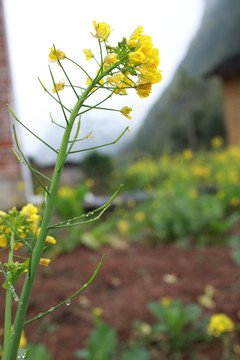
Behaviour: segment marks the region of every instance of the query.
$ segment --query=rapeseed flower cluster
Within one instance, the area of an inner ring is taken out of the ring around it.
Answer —
[[[158,68],[160,62],[158,49],[154,48],[150,35],[143,35],[143,28],[140,26],[133,32],[128,41],[125,37],[116,47],[108,45],[108,41],[111,31],[110,26],[104,23],[93,21],[93,25],[96,33],[92,34],[99,42],[101,50],[101,61],[97,60],[91,49],[83,49],[87,61],[94,59],[98,65],[98,69],[95,76],[88,76],[86,80],[86,85],[91,87],[91,92],[95,92],[99,88],[110,90],[112,93],[120,95],[127,95],[127,90],[133,88],[141,98],[145,98],[149,96],[153,85],[161,81],[162,75]],[[49,61],[56,62],[60,65],[60,60],[68,59],[63,51],[52,48],[49,54]],[[54,83],[53,94],[62,90],[67,86],[64,81]],[[123,109],[116,110],[120,112],[131,121],[130,112],[133,110],[129,107],[124,105]],[[105,47],[106,54],[103,53],[102,42]],[[84,70],[86,74],[88,73]],[[79,88],[84,89],[84,87]]]
[[[17,250],[25,244],[23,243],[28,243],[32,241],[36,241],[39,235],[40,229],[40,224],[41,218],[37,207],[30,203],[26,205],[19,211],[14,207],[7,213],[3,211],[0,211],[0,247],[4,248],[9,246],[12,235],[14,236],[14,250]],[[56,244],[56,240],[52,236],[48,235],[46,238],[46,243]],[[43,265],[47,265],[50,263],[50,259],[42,259]],[[49,261],[43,261],[45,260],[49,260]]]
[[[233,322],[232,321],[227,315],[223,314],[219,313],[221,314],[217,314],[213,315],[210,319],[210,322],[207,329],[208,334],[213,336],[216,337],[220,337],[222,334],[230,332],[233,332],[235,327]]]

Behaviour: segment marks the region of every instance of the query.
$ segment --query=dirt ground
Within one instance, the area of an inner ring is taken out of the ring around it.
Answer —
[[[196,302],[199,295],[203,294],[205,286],[210,284],[216,288],[217,292],[215,299],[216,307],[212,310],[206,309],[206,314],[217,312],[224,312],[237,322],[239,320],[240,300],[240,268],[232,261],[229,248],[225,247],[214,247],[183,250],[171,245],[161,245],[152,248],[134,245],[124,250],[105,248],[97,252],[81,247],[72,253],[60,256],[53,261],[49,267],[42,267],[38,275],[29,307],[28,318],[31,318],[57,304],[70,296],[89,280],[97,266],[103,253],[106,254],[103,264],[93,283],[80,295],[73,300],[69,306],[65,305],[47,317],[28,325],[25,329],[28,341],[45,344],[55,360],[75,360],[74,352],[78,349],[83,348],[87,337],[93,329],[93,324],[91,312],[94,307],[101,307],[104,312],[102,319],[116,328],[120,340],[129,339],[132,335],[132,321],[139,318],[143,321],[154,322],[146,307],[147,303],[165,296],[181,299],[185,303]],[[168,274],[175,275],[175,282],[170,282]],[[208,358],[214,360],[219,358],[216,352]],[[3,310],[3,295],[0,304]]]

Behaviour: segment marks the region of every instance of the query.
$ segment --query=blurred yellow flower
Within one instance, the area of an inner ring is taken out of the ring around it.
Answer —
[[[211,146],[216,149],[217,148],[219,148],[223,145],[224,141],[222,137],[218,136],[217,136],[211,139]]]
[[[120,233],[125,234],[127,234],[129,230],[129,224],[127,220],[119,220],[117,224],[117,227],[120,232]]]
[[[210,320],[207,330],[208,334],[214,336],[214,337],[218,337],[222,334],[228,332],[233,332],[235,327],[233,322],[232,321],[227,315],[223,314],[219,313],[221,314],[216,314],[211,317]]]
[[[232,197],[230,201],[230,204],[233,206],[238,206],[240,203],[240,199],[237,197]]]
[[[70,198],[74,197],[74,190],[70,187],[65,186],[61,186],[58,191],[58,195],[63,198]]]
[[[183,151],[183,157],[187,160],[189,160],[193,158],[193,154],[192,150],[188,149],[187,149]]]
[[[159,302],[165,307],[169,307],[167,306],[171,305],[171,304],[172,301],[170,297],[163,297],[159,299]]]
[[[85,182],[86,186],[90,188],[92,188],[93,187],[95,183],[93,179],[91,178],[87,178]]]
[[[146,214],[144,212],[140,211],[136,213],[134,217],[136,221],[141,222],[145,220],[146,216]]]
[[[189,192],[189,197],[193,199],[198,198],[199,194],[197,190],[194,189]]]
[[[98,307],[97,307],[92,310],[92,314],[97,317],[101,317],[102,316],[104,312],[102,308]]]

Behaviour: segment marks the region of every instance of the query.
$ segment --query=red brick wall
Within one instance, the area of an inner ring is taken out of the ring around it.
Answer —
[[[3,7],[2,0],[0,0],[0,179],[17,179],[20,175],[20,168],[19,164],[14,155],[11,149],[13,145],[10,118],[9,111],[6,104],[11,104],[12,100],[11,95],[11,88],[10,73],[8,61],[4,21]]]

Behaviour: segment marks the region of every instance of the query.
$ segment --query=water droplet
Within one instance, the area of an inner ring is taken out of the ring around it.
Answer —
[[[56,308],[52,307],[49,309],[49,312],[55,311],[53,310]]]
[[[87,215],[86,213],[86,218],[89,217],[88,213]]]
[[[66,225],[70,225],[70,222],[67,222]]]
[[[65,303],[66,303],[66,304],[68,307],[71,303],[71,299],[67,299]]]

